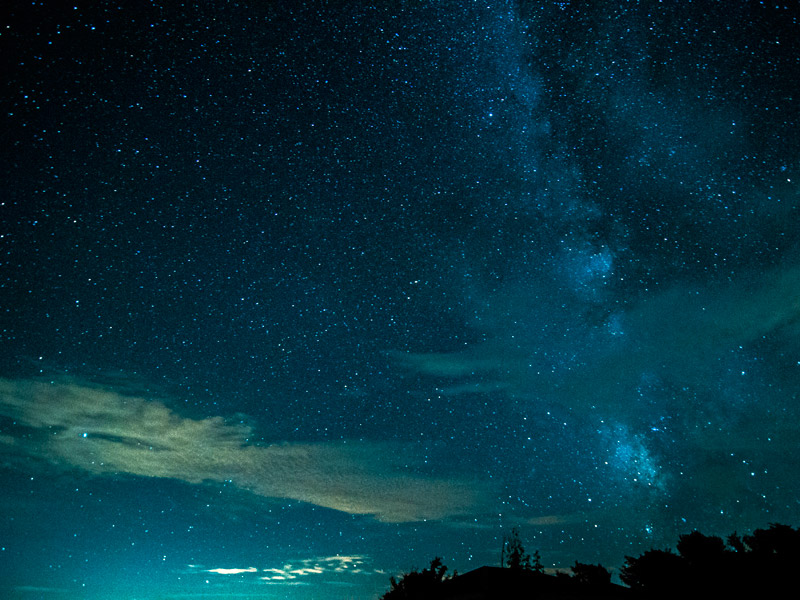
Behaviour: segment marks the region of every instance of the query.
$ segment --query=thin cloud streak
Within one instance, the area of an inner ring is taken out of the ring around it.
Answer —
[[[736,349],[778,335],[794,345],[800,331],[800,264],[790,264],[767,272],[742,272],[729,282],[691,285],[678,284],[657,292],[589,327],[579,325],[585,314],[576,306],[574,314],[563,308],[556,314],[537,310],[529,301],[530,289],[512,287],[489,297],[490,304],[505,307],[506,318],[493,323],[493,339],[453,353],[393,353],[398,364],[410,372],[442,380],[441,389],[477,393],[503,392],[546,399],[574,408],[614,406],[617,411],[621,402],[638,403],[635,391],[641,383],[643,373],[657,373],[671,381],[701,386],[714,379],[719,367],[718,358]],[[522,331],[551,332],[527,336],[520,332],[519,322],[527,325]],[[551,321],[563,324],[560,329],[550,327]],[[579,344],[578,353],[565,340]],[[479,384],[471,381],[479,376]]]

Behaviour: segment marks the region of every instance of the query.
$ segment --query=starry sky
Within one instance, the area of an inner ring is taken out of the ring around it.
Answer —
[[[549,569],[567,568],[577,560],[619,567],[624,556],[674,544],[681,532],[746,533],[773,522],[800,525],[800,97],[800,30],[795,3],[746,1],[620,1],[172,2],[102,0],[67,4],[9,0],[0,10],[1,111],[0,293],[0,595],[13,600],[214,598],[373,599],[387,589],[390,575],[425,566],[435,555],[460,572],[499,561],[501,541],[513,526]]]

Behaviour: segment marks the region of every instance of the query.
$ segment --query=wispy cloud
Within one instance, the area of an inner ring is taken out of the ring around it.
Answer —
[[[474,375],[498,369],[503,365],[497,356],[471,356],[469,352],[455,353],[397,353],[391,354],[409,369],[428,375],[443,377],[458,377]]]
[[[393,353],[399,365],[416,373],[441,379],[441,389],[453,393],[480,393],[504,390],[511,394],[522,394],[552,401],[576,408],[610,405],[618,410],[621,402],[638,403],[635,390],[640,386],[643,374],[653,373],[684,385],[703,385],[719,370],[720,360],[735,350],[769,337],[779,337],[796,350],[800,324],[800,264],[789,264],[766,272],[743,271],[729,281],[673,285],[608,314],[598,309],[587,322],[586,305],[578,303],[554,306],[543,300],[536,304],[529,301],[530,289],[519,285],[502,289],[485,299],[505,318],[494,318],[490,340],[452,353]]]
[[[194,419],[181,416],[162,402],[120,393],[114,390],[78,382],[52,382],[0,379],[0,415],[12,418],[21,427],[0,439],[0,446],[8,453],[25,453],[71,469],[76,467],[98,475],[128,474],[146,477],[171,478],[194,484],[227,481],[265,497],[293,499],[353,514],[373,515],[380,520],[396,522],[446,518],[476,510],[484,502],[478,486],[468,480],[426,477],[410,471],[417,465],[412,451],[392,444],[371,442],[253,444],[248,441],[252,436],[251,426],[217,417]]]
[[[568,514],[559,514],[531,517],[525,520],[525,523],[534,526],[542,527],[551,526],[559,526],[567,524],[581,523],[586,521],[586,513],[580,512]]]

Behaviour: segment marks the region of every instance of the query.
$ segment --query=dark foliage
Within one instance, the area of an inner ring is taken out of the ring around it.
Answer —
[[[432,600],[439,597],[443,583],[446,579],[445,575],[447,568],[442,562],[442,558],[436,557],[431,562],[429,567],[420,571],[415,570],[405,574],[398,580],[391,576],[390,583],[391,589],[382,596],[382,600]]]
[[[627,585],[636,590],[649,590],[668,591],[673,590],[680,585],[676,579],[676,573],[682,572],[684,564],[683,559],[669,550],[654,550],[647,551],[638,558],[626,556],[624,565],[620,572],[620,579]]]
[[[610,583],[611,579],[611,573],[605,568],[600,565],[580,563],[576,561],[574,566],[571,567],[574,579],[580,583],[592,585],[602,585]]]
[[[792,569],[800,563],[800,529],[773,523],[768,529],[758,529],[742,538],[736,533],[731,534],[726,541],[719,537],[705,535],[697,531],[680,536],[677,546],[678,554],[665,550],[649,550],[637,558],[627,557],[619,576],[623,582],[650,598],[667,597],[682,591],[695,591],[703,594],[732,598],[757,597],[771,597],[797,587]]]
[[[726,549],[724,541],[720,538],[715,536],[706,536],[696,530],[690,534],[680,535],[677,547],[678,552],[689,564],[701,566],[708,563],[714,563],[718,561],[725,555]]]
[[[753,554],[762,557],[770,556],[781,559],[794,560],[800,556],[800,529],[794,529],[790,526],[779,524],[772,524],[769,529],[756,529],[751,536],[744,536],[744,541]]]

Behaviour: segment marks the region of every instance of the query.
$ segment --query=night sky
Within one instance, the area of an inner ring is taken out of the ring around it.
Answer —
[[[224,598],[373,599],[388,588],[390,575],[427,565],[435,555],[460,572],[499,561],[501,541],[513,526],[548,568],[568,568],[576,560],[619,567],[625,556],[674,545],[680,533],[743,534],[773,522],[800,525],[800,31],[795,2],[656,0],[601,2],[390,1],[384,2],[9,2],[0,9],[1,118],[0,279],[0,596],[14,600]]]

